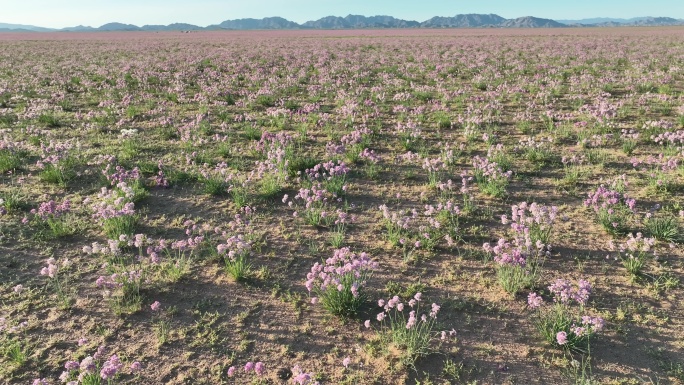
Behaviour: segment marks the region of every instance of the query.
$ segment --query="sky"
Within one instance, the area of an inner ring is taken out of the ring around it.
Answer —
[[[229,19],[280,16],[299,23],[331,15],[340,16],[359,14],[367,16],[386,15],[409,20],[424,21],[433,16],[451,16],[463,13],[494,13],[506,18],[532,16],[554,19],[577,19],[599,17],[627,18],[643,16],[661,16],[684,18],[684,0],[508,0],[339,0],[0,0],[0,23],[25,24],[45,27],[58,28],[85,25],[96,27],[109,22],[119,22],[141,26],[145,24],[166,24],[181,22],[204,26],[216,24]]]

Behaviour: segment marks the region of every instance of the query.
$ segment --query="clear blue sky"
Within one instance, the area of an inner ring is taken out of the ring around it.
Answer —
[[[0,0],[0,23],[26,24],[57,28],[79,25],[99,26],[105,23],[114,21],[139,25],[148,24],[167,24],[175,22],[183,22],[204,26],[230,19],[253,17],[281,16],[299,23],[329,15],[344,16],[348,14],[377,15],[388,15],[411,20],[423,21],[433,16],[451,16],[461,13],[495,13],[506,18],[533,16],[555,19],[576,19],[598,17],[628,18],[642,16],[663,16],[684,18],[684,0],[457,0],[304,0]]]

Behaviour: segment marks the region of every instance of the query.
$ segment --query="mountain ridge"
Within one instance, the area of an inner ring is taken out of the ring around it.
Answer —
[[[99,27],[79,26],[58,29],[19,24],[0,23],[0,31],[5,32],[84,32],[107,31],[189,31],[212,30],[279,30],[302,29],[384,29],[407,28],[556,28],[583,27],[648,26],[684,25],[684,20],[667,17],[654,17],[650,16],[625,19],[603,17],[572,20],[554,20],[529,16],[507,19],[495,14],[458,14],[454,16],[436,16],[422,22],[401,19],[385,15],[366,16],[349,14],[345,17],[329,16],[299,24],[281,17],[268,17],[260,19],[246,18],[229,20],[203,27],[186,23],[174,23],[167,25],[143,25],[142,27],[131,24],[112,22]]]

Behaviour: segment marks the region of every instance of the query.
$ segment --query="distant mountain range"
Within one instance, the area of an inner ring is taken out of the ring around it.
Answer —
[[[261,19],[248,18],[224,21],[219,24],[204,27],[183,23],[175,23],[168,25],[144,25],[140,27],[135,25],[118,23],[109,23],[96,28],[82,25],[59,29],[54,29],[27,25],[0,23],[0,32],[6,31],[19,32],[76,32],[99,31],[188,31],[211,30],[274,30],[297,29],[365,29],[406,28],[544,28],[635,26],[651,26],[684,25],[684,19],[676,19],[668,17],[641,17],[629,19],[607,18],[596,18],[576,20],[554,20],[534,17],[530,16],[513,19],[506,19],[495,14],[460,14],[452,17],[445,17],[437,16],[422,22],[400,19],[390,16],[373,16],[349,15],[345,17],[331,16],[299,24],[280,17],[269,17]]]
[[[621,26],[661,26],[684,25],[684,19],[676,19],[668,17],[639,17],[637,18],[626,19],[612,18],[597,18],[577,20],[559,20],[557,21],[570,26],[608,27]]]

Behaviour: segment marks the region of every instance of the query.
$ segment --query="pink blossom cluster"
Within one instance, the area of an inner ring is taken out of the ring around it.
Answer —
[[[36,209],[31,209],[31,213],[39,217],[43,220],[50,218],[58,218],[63,215],[71,211],[71,202],[66,198],[62,203],[58,204],[53,200],[46,202],[41,203],[37,211]]]
[[[573,302],[575,302],[582,306],[586,304],[590,296],[592,287],[588,281],[580,279],[576,285],[573,285],[569,280],[563,279],[557,279],[553,284],[548,287],[549,291],[553,294],[555,302],[566,304]]]
[[[354,297],[358,297],[364,286],[368,275],[371,271],[377,269],[378,263],[371,260],[370,255],[364,252],[358,254],[351,251],[349,247],[339,249],[335,250],[333,256],[325,260],[323,264],[317,262],[312,266],[311,270],[307,275],[306,287],[309,292],[325,292],[329,287],[336,288],[338,291],[349,290]]]

